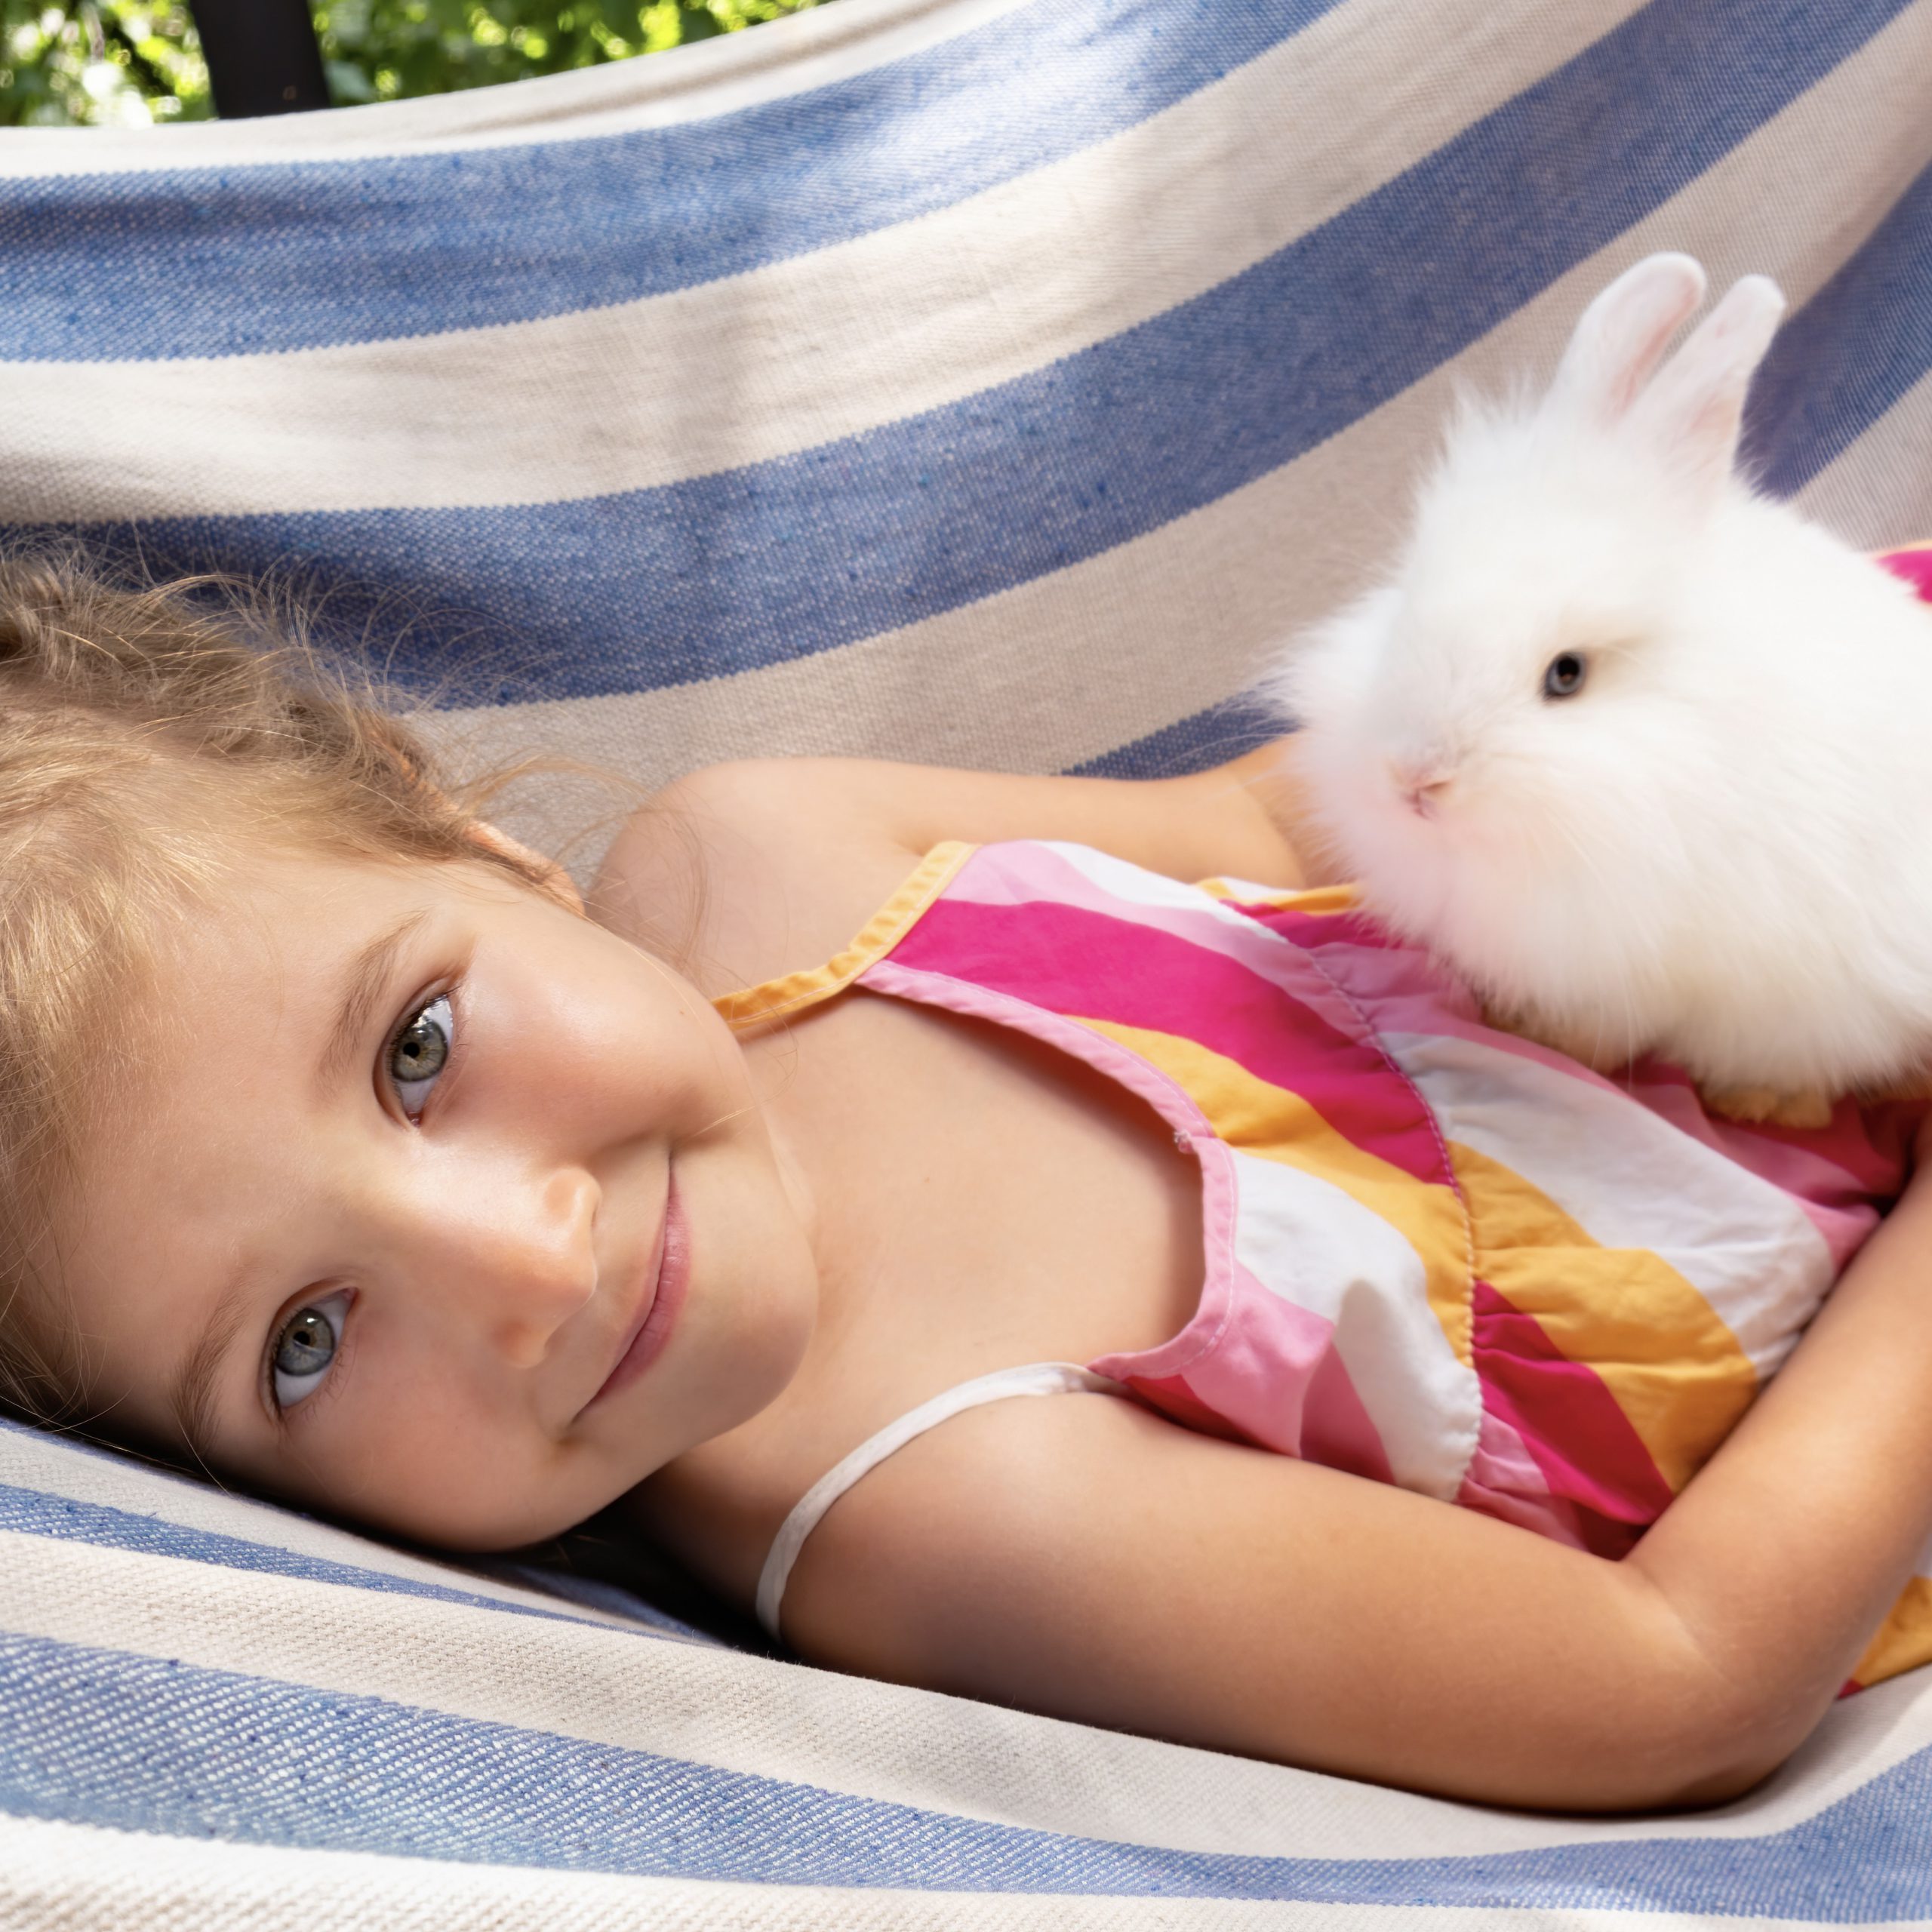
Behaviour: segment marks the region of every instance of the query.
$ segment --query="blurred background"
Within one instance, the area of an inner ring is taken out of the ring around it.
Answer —
[[[803,10],[818,0],[321,0],[311,8],[333,102],[346,105],[448,91],[639,56]],[[206,66],[186,0],[0,0],[0,125],[136,125],[210,118],[214,111]]]

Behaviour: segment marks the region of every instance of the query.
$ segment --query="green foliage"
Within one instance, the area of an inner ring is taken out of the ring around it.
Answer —
[[[801,11],[817,0],[314,0],[312,11],[334,100],[343,105],[452,91],[627,58]],[[205,66],[186,0],[0,0],[0,125],[100,125],[206,118],[213,111]]]
[[[0,125],[109,125],[206,118],[212,111],[205,69],[187,7],[176,0],[0,0]]]
[[[342,103],[439,92],[596,64],[661,49],[798,11],[814,0],[321,0],[313,9],[334,97]]]

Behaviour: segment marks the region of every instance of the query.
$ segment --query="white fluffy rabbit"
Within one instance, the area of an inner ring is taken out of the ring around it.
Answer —
[[[1733,470],[1746,389],[1784,309],[1777,288],[1761,276],[1740,280],[1667,362],[1663,352],[1705,290],[1702,269],[1684,255],[1659,254],[1629,269],[1590,304],[1540,403],[1464,409],[1420,497],[1413,534],[1389,580],[1300,641],[1277,671],[1273,689],[1300,729],[1290,754],[1294,779],[1374,912],[1457,969],[1498,1018],[1604,1069],[1653,1051],[1681,1064],[1720,1108],[1791,1121],[1822,1117],[1828,1097],[1912,1083],[1932,1055],[1932,609],[1878,565],[1737,478]]]

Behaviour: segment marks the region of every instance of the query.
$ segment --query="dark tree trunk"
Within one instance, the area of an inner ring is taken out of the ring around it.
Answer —
[[[223,118],[243,118],[326,107],[331,103],[321,59],[306,0],[189,0],[208,68],[217,115]]]

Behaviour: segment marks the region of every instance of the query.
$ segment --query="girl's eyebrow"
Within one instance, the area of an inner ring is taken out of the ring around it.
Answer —
[[[366,943],[353,958],[346,977],[343,1001],[318,1063],[320,1077],[325,1087],[339,1083],[346,1064],[366,1031],[370,1010],[388,980],[397,952],[429,917],[428,909],[418,908]]]

